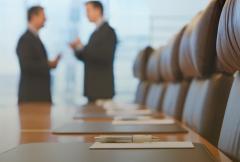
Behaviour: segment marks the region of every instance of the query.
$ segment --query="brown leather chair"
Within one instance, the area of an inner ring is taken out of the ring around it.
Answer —
[[[149,89],[150,84],[146,81],[139,81],[139,84],[138,84],[136,92],[135,97],[134,103],[136,104],[143,105],[144,107],[146,100]]]
[[[188,91],[190,83],[190,81],[184,80],[182,81],[169,83],[165,93],[163,104],[162,108],[163,108],[162,112],[166,115],[172,117],[173,117],[181,122],[184,105]]]
[[[133,67],[133,74],[135,78],[139,78],[138,79],[143,81],[147,79],[146,73],[146,69],[148,61],[149,58],[154,51],[155,50],[151,47],[149,46],[140,51],[135,60]]]
[[[235,162],[240,162],[240,75],[239,72],[235,78],[230,94],[228,101],[224,119],[219,140],[218,147]]]
[[[183,27],[168,43],[163,49],[160,56],[160,72],[162,76],[163,80],[170,81],[175,82],[173,81],[178,81],[183,79],[182,73],[179,64],[179,51],[180,43],[182,39],[183,34],[186,28],[187,27]]]
[[[240,162],[240,75],[239,72],[235,78],[231,91],[228,101],[228,102],[222,127],[220,137],[218,144],[218,147],[235,162]]]
[[[217,51],[219,63],[219,70],[226,73],[232,74],[240,70],[240,21],[239,17],[240,13],[240,1],[236,0],[226,0],[219,24],[218,34],[217,41]],[[240,73],[237,72],[235,78],[230,94],[228,101],[224,119],[221,131],[220,139],[219,140],[218,147],[231,158],[235,162],[240,162]]]
[[[225,73],[220,73],[216,71],[216,42],[218,25],[221,13],[224,3],[222,0],[212,0],[205,10],[198,14],[188,26],[183,36],[183,42],[181,42],[180,59],[180,67],[182,70],[184,76],[190,78],[194,78],[191,84],[185,103],[183,117],[183,122],[193,129],[213,144],[217,145],[227,101],[232,83],[233,76]]]
[[[206,79],[194,79],[191,84],[188,93],[184,108],[183,119],[184,123],[185,123],[205,138],[210,142],[216,146],[218,141],[220,132],[225,111],[226,105],[231,87],[233,78],[231,75],[219,74],[213,74],[210,78]]]
[[[164,96],[165,91],[167,84],[163,82],[161,82],[161,76],[159,68],[160,62],[160,56],[162,52],[163,48],[164,47],[161,47],[153,53],[149,59],[147,66],[147,71],[146,76],[147,74],[147,79],[150,85],[146,100],[145,106],[152,110],[153,111],[160,111],[162,106],[162,103]]]
[[[193,30],[195,21],[199,20],[197,19],[203,14],[200,12],[195,16],[187,26],[185,30],[180,43],[179,52],[179,63],[181,71],[184,72],[183,75],[184,78],[188,79],[192,79],[195,74],[194,65],[192,60],[191,51],[191,46],[190,42],[192,30]]]
[[[228,73],[233,73],[240,69],[240,57],[239,52],[240,44],[239,46],[240,39],[239,26],[239,1],[231,0],[232,1],[227,0],[223,11],[221,17],[219,24],[218,34],[217,45],[217,51],[219,63],[219,70],[221,70]]]
[[[160,57],[160,69],[163,81],[168,83],[168,85],[165,94],[162,107],[162,111],[165,115],[173,117],[176,119],[181,120],[182,116],[182,113],[185,100],[188,90],[190,81],[184,80],[183,76],[179,66],[179,48],[183,33],[184,32],[186,27],[185,27],[178,33],[177,33],[164,49]]]
[[[133,69],[133,73],[135,77],[139,79],[139,84],[138,84],[134,102],[137,104],[141,105],[145,105],[146,98],[149,87],[149,83],[145,80],[147,80],[146,73],[146,69],[148,61],[148,60],[150,56],[153,52],[154,51],[152,47],[146,47],[145,49],[141,50],[139,54],[138,54],[136,59],[134,63]]]

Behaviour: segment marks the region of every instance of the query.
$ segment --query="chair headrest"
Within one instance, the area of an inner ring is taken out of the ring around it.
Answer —
[[[206,9],[195,16],[188,26],[184,33],[182,41],[180,47],[180,67],[185,77],[189,78],[196,77],[205,77],[211,75],[217,69],[215,64],[216,60],[216,42],[218,25],[222,9],[224,4],[222,0],[212,0],[209,4]]]
[[[182,79],[182,73],[180,69],[179,62],[179,48],[183,33],[186,27],[184,27],[180,32],[175,35],[173,39],[169,42],[167,46],[165,46],[160,57],[160,70],[163,80],[168,81],[176,81]]]
[[[146,69],[148,60],[153,51],[154,51],[152,47],[147,47],[145,48],[139,52],[139,53],[136,58],[134,63],[133,70],[134,77],[135,77],[141,80],[145,80],[147,79],[146,76]]]
[[[156,83],[160,82],[162,79],[162,77],[160,73],[160,57],[162,53],[163,47],[160,47],[159,49],[154,52],[153,53],[150,57],[148,61],[147,68],[147,79],[149,82]]]
[[[240,1],[236,0],[226,0],[221,16],[219,24],[217,39],[217,48],[218,60],[219,64],[218,69],[223,72],[226,72],[232,74],[239,70],[240,70],[240,16],[239,18],[240,12]]]

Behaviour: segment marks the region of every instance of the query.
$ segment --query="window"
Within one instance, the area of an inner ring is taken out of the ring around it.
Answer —
[[[19,70],[15,50],[17,40],[26,28],[26,9],[33,4],[40,4],[45,7],[48,19],[46,26],[41,32],[41,38],[47,48],[49,54],[49,58],[53,58],[57,53],[62,52],[64,57],[57,70],[52,73],[53,77],[53,89],[54,101],[59,104],[63,102],[75,104],[86,102],[82,95],[83,87],[83,64],[75,59],[72,52],[67,45],[69,41],[79,35],[83,40],[86,43],[91,33],[95,27],[87,21],[84,9],[84,0],[20,0],[16,1],[0,0],[0,36],[1,34],[0,43],[0,104],[16,103],[17,99],[17,91]],[[132,71],[132,66],[137,53],[141,49],[147,45],[152,45],[156,48],[165,43],[185,24],[199,11],[205,7],[209,0],[181,0],[172,0],[168,1],[162,0],[103,0],[106,10],[106,17],[115,29],[118,35],[119,41],[116,57],[115,66],[116,88],[117,92],[116,99],[118,100],[130,102],[133,100],[137,84],[137,80],[133,78]]]

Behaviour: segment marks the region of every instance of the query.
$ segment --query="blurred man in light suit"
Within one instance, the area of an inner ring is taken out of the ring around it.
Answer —
[[[71,43],[70,42],[70,46],[74,49],[76,57],[83,62],[85,66],[84,89],[84,94],[88,99],[89,103],[92,103],[99,99],[111,99],[115,96],[114,75],[114,58],[116,47],[117,41],[117,37],[115,32],[113,28],[109,26],[108,22],[104,21],[104,9],[102,4],[98,1],[90,1],[85,4],[86,8],[87,14],[89,21],[95,23],[96,29],[91,36],[87,45],[84,46],[79,38]]]
[[[49,61],[47,57],[47,52],[42,42],[39,37],[39,33],[40,29],[44,27],[46,19],[43,7],[39,6],[33,6],[28,10],[27,14],[28,24],[28,28],[24,34],[20,37],[17,47],[17,54],[19,61],[21,73],[19,86],[18,103],[35,102],[47,102],[51,103],[52,102],[50,86],[51,84],[50,69],[55,69],[58,65],[60,58],[59,54],[54,61]]]

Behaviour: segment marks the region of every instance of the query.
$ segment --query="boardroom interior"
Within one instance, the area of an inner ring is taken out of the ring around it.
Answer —
[[[85,6],[88,0],[0,0],[0,148],[0,162],[93,162],[101,161],[110,162],[146,162],[240,162],[240,74],[240,2],[236,0],[105,0],[98,0],[104,5],[104,18],[116,32],[117,42],[113,67],[115,87],[115,96],[111,99],[100,99],[93,103],[88,103],[88,99],[84,94],[84,80],[84,62],[77,60],[69,44],[79,36],[84,45],[88,44],[92,35],[96,30],[96,26],[88,20]],[[30,102],[19,104],[18,95],[21,71],[16,50],[18,40],[28,27],[27,16],[27,10],[34,5],[39,5],[43,7],[46,15],[47,21],[44,27],[39,33],[39,37],[45,46],[49,59],[54,59],[58,53],[62,56],[57,68],[50,72],[51,80],[52,103],[40,102]]]

